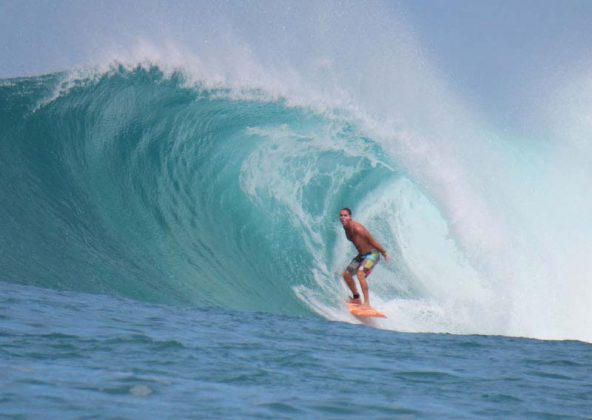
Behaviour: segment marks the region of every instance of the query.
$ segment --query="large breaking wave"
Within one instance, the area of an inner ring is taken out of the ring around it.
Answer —
[[[535,337],[592,339],[586,323],[591,286],[584,282],[585,259],[576,254],[586,249],[582,236],[554,236],[564,228],[575,229],[590,201],[579,199],[580,210],[548,212],[547,186],[563,199],[577,196],[583,178],[561,188],[563,176],[548,161],[549,152],[525,143],[516,144],[470,129],[461,132],[439,111],[417,121],[412,132],[396,124],[380,125],[358,109],[321,106],[270,93],[263,88],[240,88],[191,80],[182,71],[164,72],[156,65],[131,67],[117,65],[85,77],[60,74],[3,81],[0,86],[1,270],[2,280],[44,287],[121,295],[152,302],[212,305],[232,309],[295,314],[317,313],[331,319],[352,320],[342,305],[346,292],[338,275],[354,252],[337,225],[337,210],[347,205],[393,255],[393,263],[380,265],[370,279],[374,302],[390,316],[377,326],[408,331],[525,335]],[[580,235],[590,227],[580,225]]]

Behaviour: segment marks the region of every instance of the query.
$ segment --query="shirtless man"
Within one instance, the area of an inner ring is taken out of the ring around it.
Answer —
[[[390,259],[383,247],[374,239],[366,228],[361,224],[353,220],[351,216],[351,210],[348,208],[342,208],[339,217],[345,232],[347,239],[353,243],[358,252],[357,256],[353,258],[343,274],[343,278],[354,296],[349,300],[353,303],[361,303],[353,277],[356,273],[363,293],[364,299],[363,307],[370,307],[369,293],[366,278],[370,275],[373,268],[378,262],[380,258],[379,254],[382,254],[386,261]]]

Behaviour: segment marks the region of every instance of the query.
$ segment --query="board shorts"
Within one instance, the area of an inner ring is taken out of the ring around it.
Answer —
[[[376,265],[380,259],[380,255],[378,251],[373,250],[368,253],[364,254],[359,254],[353,258],[349,265],[347,266],[346,271],[353,275],[359,271],[363,271],[367,276],[371,274],[372,270]]]

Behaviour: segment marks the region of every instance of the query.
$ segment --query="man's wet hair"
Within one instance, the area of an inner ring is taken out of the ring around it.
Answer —
[[[350,209],[346,207],[345,207],[340,210],[342,211],[346,210],[351,217],[352,213],[351,209]]]

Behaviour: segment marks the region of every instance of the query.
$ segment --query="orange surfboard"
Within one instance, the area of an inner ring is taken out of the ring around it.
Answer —
[[[355,304],[347,301],[348,308],[353,315],[357,317],[361,317],[365,318],[370,317],[383,318],[387,318],[385,314],[371,307],[369,308],[362,308],[359,304]]]

